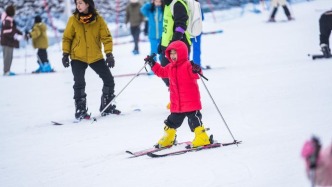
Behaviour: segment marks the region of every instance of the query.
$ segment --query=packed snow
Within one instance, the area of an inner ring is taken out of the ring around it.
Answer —
[[[124,113],[117,116],[113,115],[101,118],[94,122],[86,121],[76,124],[70,122],[74,119],[73,78],[70,68],[65,69],[61,62],[62,55],[61,44],[55,44],[48,49],[50,62],[57,73],[31,75],[31,71],[37,69],[36,51],[30,46],[13,51],[15,57],[11,70],[19,75],[10,77],[0,76],[0,113],[4,115],[1,119],[0,136],[0,184],[7,187],[28,186],[111,186],[162,187],[166,186],[181,187],[187,186],[196,187],[266,187],[302,187],[310,185],[305,173],[305,166],[300,154],[303,143],[313,135],[319,136],[324,146],[331,143],[332,122],[332,63],[331,59],[312,60],[307,54],[320,54],[318,20],[323,11],[331,8],[331,0],[317,0],[292,5],[291,9],[296,21],[271,23],[266,23],[270,12],[264,10],[261,14],[247,13],[241,18],[224,21],[218,18],[224,13],[205,14],[204,31],[223,30],[223,34],[202,35],[202,64],[211,66],[212,70],[205,70],[204,75],[210,80],[204,81],[235,139],[244,141],[238,146],[231,146],[156,159],[145,156],[130,159],[125,150],[135,151],[152,147],[163,134],[164,121],[170,113],[166,108],[169,99],[169,94],[161,79],[155,76],[135,76],[117,77],[124,74],[137,73],[144,65],[143,59],[149,52],[149,42],[140,42],[140,55],[132,56],[133,43],[114,46],[115,66],[111,71],[115,78],[115,94],[123,90],[116,100],[116,106]],[[201,80],[199,80],[203,108],[202,112],[204,125],[212,130],[207,132],[220,142],[232,142],[233,138],[227,129]],[[93,116],[98,116],[102,84],[102,80],[89,67],[86,73],[88,107]],[[186,120],[177,132],[177,141],[186,141],[194,139]],[[276,20],[286,20],[283,11],[280,7]],[[51,121],[58,121],[66,123],[61,126],[52,125]],[[1,56],[0,69],[4,69]]]

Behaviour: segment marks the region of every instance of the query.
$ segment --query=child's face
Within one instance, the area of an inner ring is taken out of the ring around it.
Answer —
[[[173,48],[170,52],[170,57],[173,61],[177,61],[177,53]]]
[[[86,3],[82,0],[77,0],[76,3],[76,7],[80,13],[84,13],[87,14],[88,12],[88,10],[89,4]]]

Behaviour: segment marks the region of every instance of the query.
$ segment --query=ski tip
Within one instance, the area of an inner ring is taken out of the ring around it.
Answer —
[[[133,152],[126,150],[125,152],[129,154],[134,155]]]

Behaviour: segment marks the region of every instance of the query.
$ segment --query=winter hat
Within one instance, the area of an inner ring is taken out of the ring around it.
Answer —
[[[35,17],[35,23],[40,23],[42,20],[42,18],[38,15],[36,16]]]
[[[8,16],[13,17],[15,14],[15,7],[13,5],[9,5],[6,9],[5,11]]]
[[[137,0],[130,0],[131,3],[137,3],[139,1]]]

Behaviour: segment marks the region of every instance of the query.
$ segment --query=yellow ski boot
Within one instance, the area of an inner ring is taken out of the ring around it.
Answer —
[[[163,137],[159,140],[157,145],[155,146],[160,148],[162,147],[166,147],[171,146],[175,143],[176,135],[176,129],[168,127],[169,126],[165,125],[164,130],[165,132]]]
[[[169,102],[166,107],[169,111],[170,109],[170,107],[171,103]]]
[[[204,126],[199,126],[194,129],[195,137],[193,141],[192,142],[192,146],[193,148],[202,146],[207,145],[209,145],[211,143],[209,139],[209,137],[206,132],[206,128],[205,130]]]

